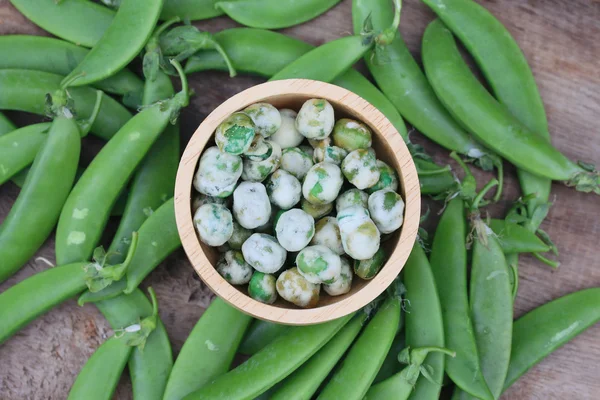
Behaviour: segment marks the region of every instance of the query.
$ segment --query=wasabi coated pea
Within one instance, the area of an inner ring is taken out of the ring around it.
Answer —
[[[342,118],[336,122],[335,127],[334,125],[332,136],[334,145],[342,148],[348,152],[351,152],[358,149],[368,149],[372,143],[372,134],[370,129],[363,123],[347,118]]]
[[[329,162],[338,165],[340,165],[347,155],[347,151],[339,147],[335,146],[327,146],[323,147],[318,147],[314,149],[313,160],[315,162]]]
[[[313,165],[312,156],[307,153],[303,150],[297,147],[284,149],[281,158],[281,168],[296,177],[299,181],[303,181],[308,172]]]
[[[233,222],[231,213],[225,206],[218,204],[205,204],[196,211],[193,219],[198,233],[202,241],[210,246],[216,247],[225,244],[229,239],[233,232]]]
[[[380,234],[375,224],[369,216],[369,212],[363,206],[351,206],[340,211],[337,216],[339,226],[344,250],[349,256],[356,260],[365,260],[374,256],[380,246]]]
[[[231,197],[224,198],[218,197],[209,196],[204,194],[195,194],[192,201],[192,210],[194,214],[202,205],[207,204],[220,204],[228,208],[230,201]]]
[[[235,190],[233,194],[233,212],[239,224],[246,229],[254,229],[268,222],[271,214],[271,205],[265,187],[261,183],[247,182],[242,182]]]
[[[275,273],[283,266],[287,255],[286,250],[280,246],[276,239],[271,235],[259,233],[255,233],[246,240],[242,246],[242,251],[245,261],[255,269],[260,272],[267,273]]]
[[[375,277],[376,274],[378,273],[385,263],[386,257],[384,250],[381,247],[375,254],[372,258],[365,260],[354,260],[354,271],[358,277],[364,280],[369,280]]]
[[[327,247],[322,245],[315,245],[304,248],[298,255],[296,259],[296,263],[299,273],[310,282],[317,284],[322,283],[331,284],[341,275],[341,261],[340,256],[335,253]]]
[[[206,149],[199,162],[198,170],[194,178],[193,183],[196,190],[202,194],[217,197],[227,197],[232,193],[238,180],[242,174],[242,159],[238,156],[222,152],[216,147],[211,147]]]
[[[379,169],[380,173],[380,177],[378,182],[373,186],[365,190],[370,194],[379,190],[386,189],[390,189],[397,192],[399,186],[398,179],[397,175],[395,170],[381,160],[377,160],[377,165]]]
[[[296,118],[296,129],[305,137],[309,139],[323,139],[327,137],[331,134],[335,122],[334,111],[330,103],[324,99],[308,99],[302,106]]]
[[[306,200],[313,204],[319,205],[331,203],[336,199],[343,183],[343,177],[340,169],[337,165],[330,163],[325,162],[316,164],[308,171],[303,184],[303,195]]]
[[[333,209],[333,203],[324,204],[322,205],[316,205],[311,203],[303,197],[301,201],[301,209],[310,215],[315,219],[318,219],[330,213]]]
[[[270,140],[278,144],[283,149],[291,148],[300,145],[305,138],[296,130],[295,122],[297,114],[295,111],[288,109],[281,109],[279,111],[281,118],[281,124],[279,128],[270,138]]]
[[[389,189],[384,189],[375,192],[369,196],[368,207],[371,217],[377,226],[378,230],[382,233],[386,234],[391,233],[400,228],[403,222],[404,202],[400,195]]]
[[[342,171],[347,180],[359,189],[365,189],[375,185],[380,180],[380,173],[374,153],[364,149],[358,149],[349,153],[342,163]]]
[[[262,136],[256,135],[252,142],[252,143],[248,150],[244,153],[244,157],[252,161],[261,161],[266,159],[270,157],[272,153],[272,147],[269,142],[265,140]]]
[[[311,240],[315,232],[314,221],[313,217],[302,210],[298,209],[292,209],[282,213],[277,220],[275,228],[277,239],[281,245],[283,247],[288,251],[299,251],[305,248]]]
[[[271,304],[275,302],[277,298],[276,279],[274,275],[266,274],[255,270],[250,280],[248,288],[248,293],[251,298],[266,304]]]
[[[319,220],[315,225],[315,233],[310,243],[312,245],[322,245],[327,247],[335,253],[341,255],[345,253],[343,247],[338,223],[336,217],[326,217]]]
[[[278,294],[284,299],[300,307],[305,308],[315,307],[318,304],[319,298],[320,285],[311,283],[302,276],[298,271],[298,269],[294,267],[283,272],[277,279],[276,286]]]
[[[231,284],[236,285],[246,284],[250,281],[253,271],[252,267],[247,263],[245,261],[243,255],[240,251],[232,250],[228,250],[219,260],[216,269],[221,276]]]
[[[267,142],[272,148],[270,156],[267,159],[259,161],[254,161],[248,158],[244,159],[243,164],[243,170],[241,176],[242,180],[254,182],[262,182],[273,172],[279,168],[282,152],[278,144],[268,141]]]
[[[255,136],[256,128],[254,123],[248,115],[240,112],[236,112],[231,115],[218,126],[215,133],[215,141],[220,151],[236,155],[240,155],[246,152],[249,148]]]
[[[273,204],[281,209],[286,210],[290,209],[299,202],[302,196],[302,188],[298,179],[288,172],[280,169],[274,172],[269,178],[266,185],[267,192],[270,200]]]
[[[273,106],[267,103],[256,103],[247,107],[244,111],[252,120],[254,122],[256,133],[265,138],[269,137],[275,133],[280,127],[282,123],[282,119],[279,111]]]
[[[332,142],[331,137],[327,137],[323,139],[308,139],[308,142],[313,150],[314,152],[314,149],[320,149],[318,148],[324,149],[324,148],[332,145]],[[313,155],[313,160],[314,158],[314,153]]]
[[[365,192],[358,189],[349,189],[338,197],[336,201],[336,209],[338,213],[345,208],[358,205],[363,207],[366,209],[368,206],[368,201],[369,195]]]
[[[345,257],[341,257],[341,272],[338,278],[334,280],[331,284],[324,284],[322,289],[331,296],[336,296],[348,293],[350,291],[352,284],[352,279],[353,275],[351,266],[349,262]]]
[[[228,243],[231,249],[240,250],[244,242],[252,235],[252,231],[243,227],[238,223],[234,221],[233,224],[233,231],[231,236],[227,243]]]

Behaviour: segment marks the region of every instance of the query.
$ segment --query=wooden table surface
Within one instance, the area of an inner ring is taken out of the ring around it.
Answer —
[[[505,24],[518,41],[530,62],[546,106],[553,143],[571,159],[588,161],[600,166],[600,60],[600,0],[478,0]],[[80,308],[74,300],[70,300],[33,322],[0,347],[0,399],[64,399],[79,370],[94,351],[111,333],[109,325],[92,304]],[[553,299],[581,289],[600,286],[600,254],[597,241],[600,236],[600,199],[594,195],[578,193],[558,183],[553,186],[554,205],[542,226],[559,246],[561,267],[555,272],[530,257],[521,257],[520,274],[521,285],[515,307],[516,317]],[[537,365],[504,395],[502,399],[597,399],[600,392],[600,324],[597,324]],[[199,280],[181,251],[176,251],[143,283],[156,289],[159,300],[161,317],[166,326],[176,354],[213,296]],[[242,76],[231,80],[225,73],[210,72],[192,75],[190,83],[196,94],[181,116],[183,144],[207,114],[231,95],[261,82],[263,78]],[[351,0],[345,0],[324,15],[303,25],[283,30],[287,34],[318,45],[351,33]],[[417,0],[404,0],[401,31],[414,55],[420,57],[420,41],[426,24],[433,19],[433,13]],[[48,35],[17,12],[7,0],[0,0],[0,34],[25,34]],[[0,293],[18,282],[49,267],[40,257],[54,263],[54,242],[50,239],[34,258],[12,278],[0,285]],[[506,175],[506,192],[502,201],[490,210],[492,215],[501,215],[519,195],[514,169],[509,166]],[[0,187],[0,222],[4,219],[18,194],[17,187],[9,183]],[[221,17],[196,23],[197,27],[214,32],[237,25],[232,20]],[[422,143],[439,162],[448,162],[447,152],[415,132],[411,138]],[[115,395],[115,399],[131,399],[131,387],[126,373]],[[8,113],[21,124],[29,122],[30,118]],[[98,142],[86,139],[86,147],[97,148]],[[489,175],[477,174],[481,184]]]

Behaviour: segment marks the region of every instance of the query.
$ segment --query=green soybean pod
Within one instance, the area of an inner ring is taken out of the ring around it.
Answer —
[[[263,393],[293,372],[321,348],[351,319],[354,314],[322,324],[289,328],[288,332],[264,348],[242,364],[227,373],[216,378],[200,389],[186,396],[185,400],[207,399],[218,400],[233,400],[252,399]]]
[[[11,0],[12,4],[31,21],[40,27],[56,36],[82,46],[92,47],[99,41],[114,18],[115,12],[103,6],[88,0],[64,0],[60,2],[32,0]]]
[[[17,128],[4,114],[0,112],[0,136],[2,136],[17,129]]]
[[[463,199],[458,197],[448,203],[437,227],[431,248],[430,263],[438,290],[444,326],[445,338],[445,345],[456,352],[456,357],[446,357],[445,371],[456,385],[472,395],[482,399],[490,400],[494,398],[487,385],[481,370],[476,340],[470,313],[467,285],[467,253],[466,244],[467,230]]]
[[[212,380],[222,375],[228,371],[237,349],[245,331],[252,318],[231,306],[217,297],[205,311],[186,340],[175,362],[162,400],[178,400],[201,388]]]
[[[533,232],[520,225],[503,220],[497,219],[490,219],[489,226],[496,235],[503,251],[505,254],[522,253],[526,253],[547,252],[551,250],[549,246],[543,241]]]
[[[338,362],[346,352],[360,332],[368,316],[366,312],[362,312],[357,315],[347,324],[322,348],[305,363],[284,380],[275,387],[270,397],[271,400],[310,400],[317,391],[319,387]]]
[[[47,37],[23,35],[6,35],[0,37],[0,69],[22,69],[43,71],[61,75],[68,75],[86,55],[90,51],[86,49],[66,41]],[[140,98],[143,88],[143,82],[133,73],[127,69],[123,69],[114,75],[102,81],[97,82],[94,86],[106,92]]]
[[[52,123],[41,123],[27,126],[13,131],[0,137],[0,185],[14,177],[20,171],[24,169],[32,163],[36,155],[46,139]]]
[[[591,288],[572,293],[545,304],[533,310],[516,320],[513,325],[513,335],[511,357],[507,375],[503,386],[503,390],[507,389],[533,366],[539,362],[551,353],[600,320],[600,288]]]
[[[339,399],[362,399],[368,390],[376,376],[391,346],[399,325],[401,310],[401,301],[399,297],[394,296],[386,299],[354,344],[331,379],[318,396],[318,400]]]
[[[62,76],[46,72],[29,70],[7,69],[0,71],[0,109],[21,111],[33,113],[40,115],[45,115],[45,101],[47,93],[53,93],[60,89]],[[131,113],[124,107],[110,96],[104,95],[98,116],[92,126],[91,132],[101,138],[108,140],[131,118]],[[88,87],[81,88],[70,88],[69,92],[75,105],[75,112],[78,119],[86,119],[90,117],[96,101],[96,90]]]
[[[94,353],[86,363],[78,375],[69,393],[67,400],[109,400],[111,399],[127,362],[132,351],[132,347],[128,345],[123,341],[113,336],[103,343]]]
[[[252,356],[280,336],[289,330],[289,326],[261,320],[254,320],[248,329],[238,349],[239,354]]]
[[[243,25],[255,28],[272,29],[280,29],[300,24],[310,20],[322,14],[341,1],[339,0],[316,0],[294,1],[268,0],[257,1],[253,0],[236,0],[232,1],[220,1],[215,4],[215,8],[222,11],[235,21]]]
[[[63,83],[72,86],[81,86],[90,84],[114,75],[136,57],[144,47],[151,35],[160,14],[164,0],[122,0],[118,10],[113,20],[102,36],[92,49],[70,74],[64,78]]]
[[[160,17],[161,20],[169,20],[178,16],[182,20],[191,20],[189,21],[208,19],[223,15],[223,11],[215,8],[215,4],[220,0],[165,0]]]
[[[403,282],[406,288],[405,298],[407,302],[405,317],[405,325],[406,345],[411,348],[435,346],[436,347],[444,347],[444,329],[441,306],[434,277],[431,268],[424,251],[418,242],[416,242],[408,259],[403,271]],[[441,388],[437,383],[433,383],[420,376],[411,395],[410,399],[438,399]],[[432,370],[431,376],[435,382],[442,382],[445,366],[445,355],[437,353],[432,353],[427,356],[425,362]]]

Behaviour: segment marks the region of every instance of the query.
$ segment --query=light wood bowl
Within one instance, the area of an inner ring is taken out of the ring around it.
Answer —
[[[329,84],[310,80],[292,79],[261,84],[248,89],[232,97],[219,106],[203,121],[190,140],[183,154],[176,177],[175,194],[175,210],[178,229],[182,244],[188,257],[201,279],[219,296],[238,309],[257,318],[282,324],[303,325],[321,323],[347,315],[366,305],[382,293],[398,275],[406,262],[416,239],[420,216],[420,188],[416,169],[411,156],[401,136],[386,117],[377,109],[359,96],[343,88]],[[399,175],[400,193],[405,202],[404,225],[383,244],[390,256],[382,270],[369,282],[354,276],[351,292],[344,295],[331,297],[322,290],[318,307],[309,309],[301,309],[281,299],[272,305],[263,304],[247,296],[247,285],[233,286],[220,276],[214,268],[219,256],[217,250],[206,245],[199,240],[193,224],[191,204],[193,177],[196,171],[200,155],[206,147],[214,145],[214,132],[217,126],[231,114],[257,102],[268,102],[279,108],[288,108],[299,110],[304,101],[311,98],[323,98],[329,101],[335,109],[336,120],[342,117],[350,117],[366,123],[373,131],[373,144],[377,157],[394,168]]]

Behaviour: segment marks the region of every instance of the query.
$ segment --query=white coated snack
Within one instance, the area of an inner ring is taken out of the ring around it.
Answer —
[[[291,208],[299,202],[302,196],[302,188],[298,179],[288,172],[280,169],[274,172],[269,178],[266,184],[267,193],[271,202],[280,209],[287,210]]]
[[[368,202],[368,208],[372,219],[380,232],[386,234],[391,233],[400,228],[403,222],[404,202],[399,194],[389,189],[384,189],[375,192],[370,195]]]
[[[336,210],[338,213],[342,210],[348,207],[358,205],[367,208],[369,195],[367,193],[355,188],[348,190],[340,195],[336,200]]]
[[[365,260],[373,257],[379,248],[380,244],[380,233],[375,224],[371,219],[368,211],[364,207],[358,206],[352,206],[344,209],[338,213],[337,218],[340,230],[344,251],[351,257],[356,260]]]
[[[244,181],[261,182],[265,180],[268,176],[270,174],[279,168],[282,152],[278,144],[270,141],[267,141],[270,145],[272,147],[270,156],[267,159],[259,161],[254,161],[246,157],[243,162],[243,170],[241,176]]]
[[[341,275],[341,257],[325,246],[319,245],[315,245],[304,248],[296,258],[296,263],[299,273],[306,278],[309,282],[317,284],[320,283],[332,283]]]
[[[277,238],[282,247],[291,252],[300,251],[306,247],[313,237],[315,230],[313,217],[300,209],[292,209],[281,214],[277,221],[275,229]]]
[[[352,284],[353,273],[352,268],[349,261],[345,257],[341,257],[341,271],[339,277],[330,284],[324,284],[322,289],[331,296],[336,296],[348,293],[350,291]]]
[[[238,223],[243,227],[247,229],[254,229],[268,222],[271,214],[271,205],[264,185],[260,183],[250,182],[242,182],[235,190],[233,194],[233,212]]]
[[[255,269],[260,272],[272,274],[278,271],[284,264],[287,254],[286,250],[280,246],[276,239],[271,235],[259,233],[255,233],[246,240],[242,246],[242,251],[245,261]]]
[[[305,138],[297,131],[295,124],[297,114],[294,110],[286,109],[279,110],[281,118],[281,126],[270,138],[270,140],[278,144],[283,149],[299,146]]]
[[[253,273],[253,269],[249,264],[245,262],[244,258],[241,252],[236,250],[228,250],[219,260],[216,269],[223,278],[233,285],[245,284],[249,282]]]
[[[246,152],[250,146],[255,136],[256,128],[251,118],[247,115],[237,111],[225,119],[217,128],[215,132],[215,141],[220,151],[236,155],[240,155]]]
[[[301,208],[315,219],[318,219],[330,213],[333,209],[333,203],[331,203],[320,205],[316,205],[311,203],[304,198],[302,198],[301,203]]]
[[[231,213],[227,208],[219,204],[205,204],[198,209],[194,215],[193,220],[201,240],[205,243],[211,246],[221,246],[227,242],[233,233],[233,221]]]
[[[336,146],[326,146],[324,147],[315,147],[313,155],[313,161],[317,163],[320,162],[329,162],[340,166],[344,159],[349,153],[345,150]]]
[[[330,103],[324,99],[308,99],[302,106],[296,118],[296,128],[303,136],[309,139],[315,139],[320,140],[327,137],[331,134],[335,122],[334,111]]]
[[[280,167],[294,176],[301,181],[303,181],[307,173],[314,164],[311,156],[304,150],[297,147],[283,149]]]
[[[300,307],[306,308],[316,306],[318,302],[319,298],[320,285],[311,283],[308,281],[299,273],[297,268],[291,268],[280,274],[276,283],[277,292],[282,298]]]
[[[397,176],[396,171],[384,162],[380,160],[377,160],[377,165],[379,169],[380,173],[380,177],[378,182],[373,186],[367,189],[367,193],[373,193],[376,191],[384,189],[390,189],[397,192],[399,187],[398,177]]]
[[[276,277],[271,274],[265,274],[259,271],[255,271],[248,285],[248,293],[251,298],[266,304],[271,304],[275,302],[277,298]]]
[[[244,109],[244,113],[250,116],[255,125],[256,133],[266,138],[274,134],[280,127],[282,123],[282,119],[279,111],[271,104],[261,102],[253,104]]]
[[[374,153],[364,149],[358,149],[349,153],[343,161],[342,164],[342,170],[344,175],[348,181],[361,190],[374,186],[379,181],[380,173]]]
[[[336,217],[324,217],[315,223],[315,233],[310,243],[312,245],[322,245],[327,247],[337,254],[342,256],[345,252],[342,244],[340,230]]]
[[[225,198],[209,196],[201,193],[194,194],[192,201],[192,210],[194,214],[202,205],[207,204],[220,204],[228,207],[230,204],[231,197],[227,197]]]
[[[343,178],[340,168],[335,164],[323,162],[315,165],[309,170],[303,184],[303,195],[306,200],[313,204],[319,205],[331,203],[336,199],[343,183]]]
[[[238,180],[242,174],[242,160],[239,156],[221,152],[215,145],[205,150],[200,159],[199,166],[193,181],[194,188],[202,194],[217,197],[227,197],[232,193]]]

